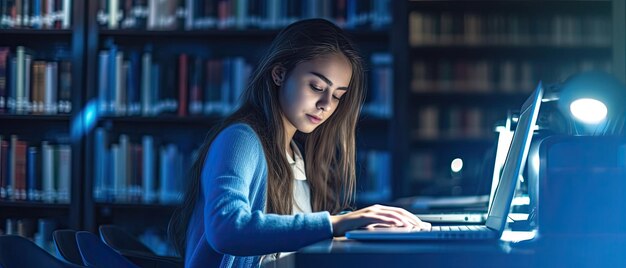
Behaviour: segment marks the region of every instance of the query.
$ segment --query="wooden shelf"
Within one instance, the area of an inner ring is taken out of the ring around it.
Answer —
[[[460,58],[501,58],[505,57],[510,58],[519,58],[526,59],[531,58],[554,59],[575,57],[576,58],[584,57],[595,58],[611,58],[611,52],[610,46],[575,46],[535,45],[418,45],[410,48],[412,58],[424,58],[428,59],[437,58],[447,58],[451,59]]]
[[[279,30],[255,29],[244,29],[240,30],[232,29],[226,29],[222,30],[218,29],[196,30],[151,30],[129,29],[114,30],[102,29],[98,34],[104,38],[110,37],[128,39],[137,39],[145,42],[151,39],[159,40],[166,39],[170,40],[175,39],[205,39],[213,41],[224,41],[228,42],[237,41],[242,41],[250,43],[257,43],[261,41],[269,42],[278,34]],[[383,42],[389,39],[389,31],[385,30],[357,30],[347,29],[348,34],[357,41],[378,41]]]
[[[0,201],[0,208],[25,208],[32,209],[30,208],[45,209],[68,209],[70,208],[70,204],[64,203],[66,204],[56,203],[46,203],[38,201],[17,201],[4,200]]]
[[[416,0],[410,0],[408,6],[410,10],[416,10],[429,12],[438,10],[466,12],[467,11],[485,13],[485,7],[488,6],[491,13],[495,12],[536,15],[541,14],[568,13],[580,13],[585,14],[610,13],[611,5],[612,0],[546,0],[542,1],[534,0],[491,0],[469,1],[462,0],[450,1]]]
[[[34,121],[55,122],[59,122],[66,123],[70,121],[71,117],[72,116],[64,114],[58,115],[41,115],[21,114],[0,114],[0,121],[27,121],[29,122]]]
[[[112,116],[99,117],[99,121],[111,121],[117,123],[122,123],[151,124],[155,123],[168,124],[186,124],[209,123],[215,123],[223,117],[217,116],[186,116],[182,117],[173,115],[164,115],[160,116],[118,116],[120,117]]]
[[[0,35],[4,36],[7,35],[44,35],[48,36],[53,35],[62,35],[71,36],[72,32],[72,30],[68,29],[40,29],[18,28],[3,28],[5,29],[0,29]]]

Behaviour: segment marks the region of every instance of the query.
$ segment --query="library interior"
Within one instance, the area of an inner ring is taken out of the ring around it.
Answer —
[[[0,267],[346,267],[466,266],[475,267],[626,267],[626,97],[626,2],[621,0],[61,0],[0,0]],[[485,239],[471,232],[484,227],[493,233]],[[312,107],[328,118],[313,114],[303,106],[317,98]],[[304,121],[295,122],[293,109],[305,111]],[[328,72],[346,62],[353,71]]]

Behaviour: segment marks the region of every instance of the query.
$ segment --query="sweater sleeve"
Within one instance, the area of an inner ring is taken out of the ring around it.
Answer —
[[[267,166],[261,143],[256,134],[248,125],[237,124],[224,129],[213,142],[207,156],[202,173],[202,190],[205,198],[204,209],[204,230],[209,244],[218,252],[231,255],[244,256],[260,255],[277,252],[295,251],[306,245],[332,237],[332,229],[329,212],[320,212],[305,214],[287,215],[267,214],[263,212],[266,200],[263,196],[260,208],[251,205],[250,196],[258,193],[266,194]]]

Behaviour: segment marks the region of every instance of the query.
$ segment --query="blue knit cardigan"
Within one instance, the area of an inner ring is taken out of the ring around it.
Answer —
[[[261,142],[253,129],[247,124],[233,124],[220,132],[212,143],[206,158],[201,176],[201,191],[188,226],[186,242],[185,267],[255,267],[259,265],[260,256],[271,253],[295,251],[304,246],[322,240],[332,238],[332,228],[329,212],[319,212],[307,214],[285,215],[269,214],[264,212],[266,205],[267,164]]]

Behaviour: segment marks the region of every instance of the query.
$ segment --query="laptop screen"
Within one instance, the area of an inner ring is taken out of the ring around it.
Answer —
[[[543,95],[543,87],[540,81],[538,86],[531,96],[526,100],[522,107],[517,126],[514,132],[513,139],[507,155],[500,179],[487,220],[486,225],[490,228],[502,232],[504,229],[518,179],[525,164],[529,149],[541,102]]]

